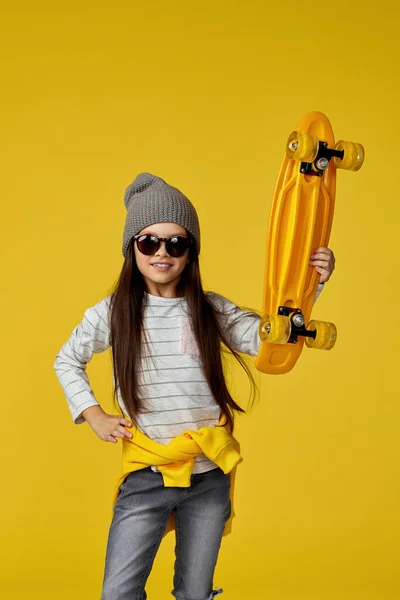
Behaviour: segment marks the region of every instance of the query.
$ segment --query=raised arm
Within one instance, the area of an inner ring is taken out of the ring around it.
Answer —
[[[228,341],[234,350],[254,356],[257,356],[260,344],[259,327],[261,316],[254,312],[250,311],[245,311],[221,295],[212,292],[208,292],[207,297],[218,312],[218,319],[226,336]],[[317,290],[314,302],[317,300],[323,288],[323,284],[319,284]]]

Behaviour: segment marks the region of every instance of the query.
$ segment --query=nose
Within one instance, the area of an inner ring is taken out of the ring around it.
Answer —
[[[160,244],[160,246],[155,254],[155,256],[161,256],[159,257],[165,256],[169,256],[166,249],[166,243],[165,241],[161,241]]]

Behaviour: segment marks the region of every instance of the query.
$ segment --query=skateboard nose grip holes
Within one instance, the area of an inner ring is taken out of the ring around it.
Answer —
[[[288,316],[270,314],[266,314],[261,320],[259,328],[259,333],[261,341],[270,343],[283,344],[287,343],[290,337],[291,331],[291,322]]]

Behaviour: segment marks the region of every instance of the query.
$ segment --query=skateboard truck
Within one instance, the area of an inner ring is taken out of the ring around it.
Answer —
[[[309,174],[321,177],[326,169],[328,168],[330,159],[333,157],[341,158],[339,159],[343,160],[344,150],[329,149],[327,142],[319,142],[319,147],[317,156],[312,163],[306,162],[301,162],[300,167],[300,172],[304,174]],[[295,146],[295,143],[292,145]]]
[[[304,316],[301,310],[293,308],[281,306],[278,309],[278,314],[286,316],[290,318],[291,322],[291,334],[289,339],[287,343],[298,343],[298,336],[309,337],[315,339],[317,332],[314,330],[307,330],[304,324],[305,322]]]

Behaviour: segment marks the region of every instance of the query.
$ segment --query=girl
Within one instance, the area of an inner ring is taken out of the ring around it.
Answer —
[[[176,538],[173,596],[178,600],[209,600],[224,590],[213,590],[213,577],[222,537],[231,530],[233,479],[236,467],[242,459],[239,446],[233,435],[235,412],[245,412],[232,398],[225,383],[221,350],[231,353],[247,372],[254,387],[250,372],[239,352],[257,356],[260,341],[258,331],[260,315],[241,309],[220,295],[203,291],[199,269],[200,231],[196,209],[183,194],[160,178],[142,172],[126,190],[124,201],[127,211],[122,250],[125,260],[118,280],[111,294],[86,311],[83,318],[57,356],[54,367],[65,394],[75,424],[87,422],[101,440],[114,443],[121,437],[123,445],[123,472],[116,489],[114,509],[107,545],[102,600],[147,600],[145,585],[163,536],[174,526]],[[106,415],[95,398],[85,370],[94,353],[104,352],[109,346],[112,350],[114,393],[121,415]],[[334,254],[328,249],[319,247],[309,261],[322,274],[316,297],[334,269]]]

